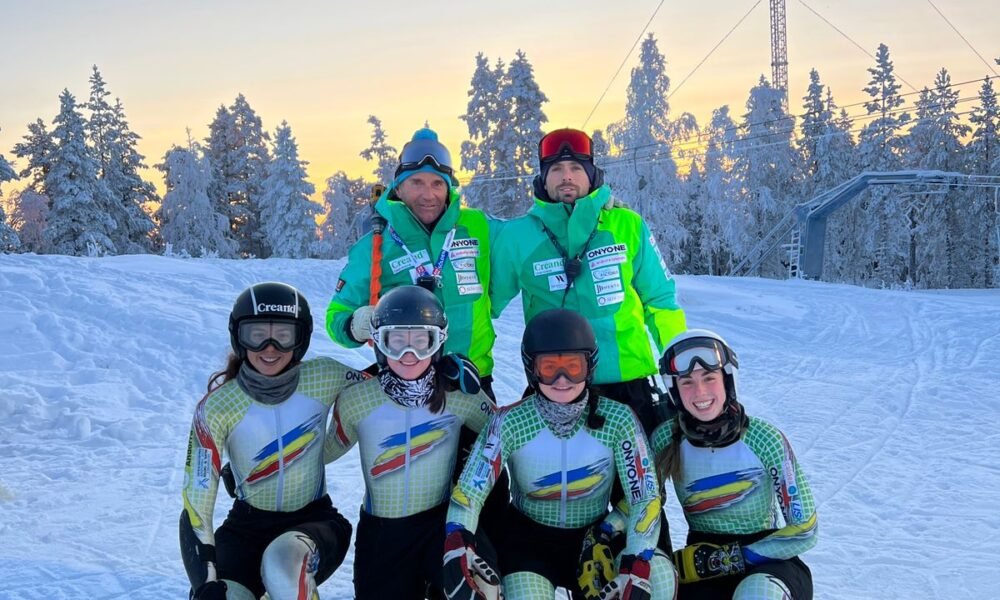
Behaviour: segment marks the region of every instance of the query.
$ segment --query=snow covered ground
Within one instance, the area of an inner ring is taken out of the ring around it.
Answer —
[[[222,365],[228,348],[227,315],[235,295],[252,282],[281,279],[303,289],[320,323],[342,263],[304,260],[229,261],[130,256],[99,259],[0,255],[0,574],[0,599],[154,599],[186,597],[187,584],[177,546],[177,524],[186,440],[192,414],[210,372]],[[920,292],[881,291],[812,282],[679,276],[680,295],[691,325],[718,329],[741,356],[740,395],[750,412],[773,421],[788,434],[812,483],[819,504],[820,542],[804,558],[814,572],[818,599],[921,598],[991,598],[1000,572],[1000,517],[995,507],[1000,491],[1000,406],[996,396],[1000,350],[1000,290]],[[497,390],[501,399],[512,399],[524,385],[517,351],[523,318],[516,302],[497,323]],[[328,468],[329,490],[336,504],[355,522],[362,492],[356,451]],[[309,353],[329,355],[360,368],[370,362],[369,350],[346,350],[334,345],[318,327]],[[323,599],[351,598],[351,554],[343,566],[321,589]],[[685,529],[676,503],[669,508],[675,545],[682,542]],[[215,524],[222,523],[229,499],[219,498]]]

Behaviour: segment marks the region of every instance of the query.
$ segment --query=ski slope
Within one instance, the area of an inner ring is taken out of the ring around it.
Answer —
[[[208,375],[223,364],[229,345],[227,318],[234,297],[251,282],[279,279],[299,287],[310,300],[318,322],[309,355],[329,355],[359,368],[372,361],[369,349],[342,349],[328,340],[320,324],[343,262],[304,260],[187,260],[150,256],[94,258],[0,254],[0,599],[184,599],[188,586],[176,543],[187,435],[194,407],[203,392]],[[787,433],[811,482],[818,504],[820,542],[803,557],[814,572],[817,599],[991,598],[1000,572],[1000,522],[995,501],[1000,492],[1000,445],[997,361],[1000,356],[1000,290],[915,292],[873,290],[814,282],[681,276],[677,283],[690,325],[718,329],[740,353],[740,396],[750,413],[770,420]],[[498,322],[496,390],[501,401],[516,397],[525,384],[518,357],[523,314],[515,301]],[[355,523],[363,491],[356,450],[328,468],[328,489],[335,503]],[[342,568],[320,588],[323,600],[352,598],[351,553]],[[675,546],[682,543],[686,528],[674,500],[668,508]],[[228,510],[228,498],[218,499],[216,526]]]

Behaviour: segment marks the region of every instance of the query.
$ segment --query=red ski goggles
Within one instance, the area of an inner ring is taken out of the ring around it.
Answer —
[[[555,160],[559,158],[571,158],[579,160],[593,160],[593,146],[591,138],[583,131],[572,129],[561,129],[549,133],[542,138],[539,143],[539,158],[542,163]]]
[[[577,384],[585,381],[588,374],[588,363],[586,353],[582,352],[539,354],[534,358],[534,374],[540,383],[547,385],[553,385],[560,376],[564,376],[572,383]]]
[[[298,324],[290,321],[256,320],[244,320],[239,324],[238,333],[238,340],[240,345],[247,350],[257,352],[264,350],[268,345],[272,345],[281,352],[289,352],[299,347],[302,343]]]

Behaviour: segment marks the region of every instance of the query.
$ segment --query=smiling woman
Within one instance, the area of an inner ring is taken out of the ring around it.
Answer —
[[[230,314],[229,327],[233,352],[225,369],[210,377],[209,391],[198,405],[190,435],[180,528],[181,552],[195,599],[211,600],[250,594],[256,599],[266,591],[273,600],[297,598],[302,588],[309,598],[343,561],[351,537],[351,524],[334,508],[326,490],[323,450],[328,413],[341,390],[364,376],[329,358],[303,361],[314,326],[307,300],[294,287],[274,282],[254,285],[239,295]],[[219,480],[223,479],[235,499],[232,511],[217,531],[211,527]],[[225,451],[230,464],[222,466]]]

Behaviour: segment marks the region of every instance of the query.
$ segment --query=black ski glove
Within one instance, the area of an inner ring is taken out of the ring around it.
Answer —
[[[442,379],[447,391],[460,391],[466,394],[473,395],[478,394],[481,388],[479,371],[473,362],[463,354],[455,353],[445,354],[438,362],[436,368]]]
[[[745,564],[741,546],[737,543],[718,545],[703,542],[690,545],[674,553],[673,560],[677,570],[680,582],[686,584],[708,579],[745,573]]]

